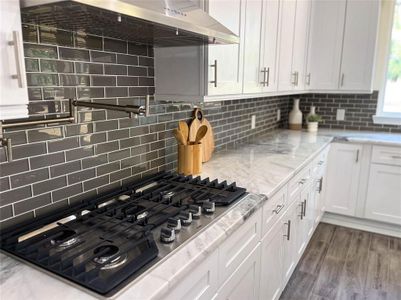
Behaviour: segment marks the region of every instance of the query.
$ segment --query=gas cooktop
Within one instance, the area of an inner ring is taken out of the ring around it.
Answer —
[[[30,223],[1,231],[1,249],[15,256],[105,296],[110,296],[169,254],[226,211],[227,207],[246,194],[246,190],[233,184],[228,185],[225,181],[220,183],[216,180],[203,179],[166,172],[162,172],[120,189],[85,201],[63,212],[37,219]]]

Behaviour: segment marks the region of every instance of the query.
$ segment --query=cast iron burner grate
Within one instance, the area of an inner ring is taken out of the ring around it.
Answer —
[[[235,183],[228,185],[226,181],[220,183],[216,180],[212,181],[198,177],[184,176],[174,173],[162,172],[115,191],[86,201],[63,212],[36,219],[30,223],[1,231],[1,249],[9,253],[103,295],[114,293],[123,282],[132,279],[132,275],[156,258],[159,252],[154,236],[154,229],[167,222],[167,220],[187,211],[193,205],[212,202],[219,206],[229,205],[246,193],[245,189],[236,187]]]

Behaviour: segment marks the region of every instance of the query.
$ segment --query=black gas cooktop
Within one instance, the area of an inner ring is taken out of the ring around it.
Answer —
[[[162,172],[128,186],[123,187],[113,192],[84,201],[80,204],[63,212],[37,219],[31,223],[18,226],[1,232],[1,249],[15,256],[63,277],[100,294],[108,296],[113,294],[152,265],[162,259],[197,232],[213,221],[215,217],[222,214],[226,207],[246,194],[245,188],[236,187],[235,183],[229,185],[225,182],[212,181],[198,177],[184,176],[167,172]]]

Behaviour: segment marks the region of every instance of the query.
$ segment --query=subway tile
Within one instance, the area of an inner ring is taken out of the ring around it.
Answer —
[[[104,50],[106,51],[123,53],[127,53],[127,42],[120,40],[110,39],[108,38],[104,38]]]
[[[104,70],[105,74],[114,75],[127,75],[127,66],[121,65],[104,65]]]
[[[86,134],[93,133],[93,124],[89,123],[87,124],[81,124],[69,125],[65,127],[66,129],[66,136],[71,136],[82,135]]]
[[[50,173],[51,177],[57,177],[63,175],[68,174],[81,170],[81,161],[74,161],[70,162],[56,165],[50,167]]]
[[[81,48],[91,49],[102,50],[103,44],[102,38],[98,36],[89,35],[85,33],[81,32],[75,34],[75,46]]]
[[[13,159],[18,159],[27,157],[32,156],[34,156],[46,153],[46,143],[35,143],[33,144],[29,144],[18,146],[13,147]]]
[[[49,173],[47,168],[45,169],[41,169],[28,172],[26,172],[16,175],[10,177],[11,184],[12,188],[14,188],[34,183],[35,182],[41,181],[45,180],[49,178]]]
[[[114,172],[110,174],[110,182],[112,182],[126,178],[131,176],[131,168],[128,168],[126,169]]]
[[[98,133],[82,136],[80,137],[81,143],[81,145],[90,145],[106,142],[106,133],[104,132],[100,133]]]
[[[62,201],[58,201],[55,203],[50,204],[39,208],[35,210],[35,213],[36,217],[42,217],[50,215],[65,209],[68,208],[69,204],[68,205],[68,200],[64,200]]]
[[[139,80],[139,86],[153,86],[154,84],[154,78],[152,77],[140,77],[138,78]]]
[[[95,125],[95,131],[97,132],[113,130],[118,128],[118,121],[116,120],[107,120],[109,121],[104,121],[96,122]]]
[[[1,193],[0,194],[0,206],[2,206],[10,204],[20,200],[28,198],[32,196],[31,187],[29,186],[25,186],[23,187],[14,189]]]
[[[73,33],[71,32],[58,29],[54,28],[46,27],[39,26],[39,35],[40,43],[49,44],[53,44],[61,46],[73,46]]]
[[[129,90],[129,96],[144,96],[148,95],[148,89],[145,87],[130,87]]]
[[[116,183],[108,184],[105,186],[100,187],[98,188],[98,192],[99,194],[106,193],[113,191],[115,191],[115,190],[120,188],[120,182],[114,182]]]
[[[89,63],[75,62],[75,67],[76,73],[93,74],[103,74],[103,65],[101,64],[93,63]]]
[[[121,160],[121,168],[125,168],[133,166],[138,164],[142,162],[141,161],[140,156],[133,156],[135,157],[131,157]]]
[[[95,51],[91,51],[91,60],[94,62],[113,63],[117,62],[116,61],[116,54],[114,53],[110,53]]]
[[[149,48],[145,45],[130,43],[128,43],[128,53],[134,55],[148,56],[148,52],[147,48]]]
[[[120,86],[137,86],[138,84],[138,79],[137,77],[119,76],[117,78],[117,85]]]
[[[24,44],[24,52],[26,57],[47,58],[58,58],[57,49],[57,48],[53,46],[49,46],[33,44]]]
[[[70,149],[79,147],[79,141],[78,137],[70,137],[72,138],[67,138],[60,140],[53,140],[48,142],[48,148],[49,152],[56,152]]]
[[[34,102],[30,102],[28,105],[28,109],[29,115],[39,115],[48,114],[61,113],[62,109],[61,102],[57,101],[36,101]]]
[[[123,159],[129,157],[130,155],[130,149],[126,149],[122,150],[110,153],[109,156],[109,160],[110,162]]]
[[[25,67],[27,72],[39,72],[39,63],[38,59],[25,58]]]
[[[40,88],[28,88],[28,97],[30,101],[37,100],[42,100],[42,89]]]
[[[94,178],[96,174],[95,168],[91,169],[88,169],[74,173],[68,175],[68,184],[73,184],[79,182],[81,182],[90,178]]]
[[[22,24],[22,31],[23,41],[26,42],[38,43],[38,39],[37,26],[35,25],[26,24]]]
[[[66,61],[52,60],[43,60],[43,58],[40,62],[41,70],[41,72],[45,72],[64,73],[73,73],[74,71],[74,66],[73,62]]]
[[[108,163],[110,164],[103,165],[97,168],[97,176],[102,176],[102,175],[110,173],[116,171],[120,169],[120,163],[118,162],[111,162],[113,163]]]
[[[147,68],[145,67],[138,67],[128,66],[128,75],[133,76],[147,76],[148,74]]]
[[[122,149],[126,148],[140,145],[140,137],[132,137],[130,138],[124,139],[120,139],[120,145],[121,149]]]
[[[148,66],[153,67],[154,65],[154,59],[149,57],[141,57],[140,55],[139,60],[139,65],[144,66]]]
[[[39,183],[34,184],[33,187],[33,194],[36,195],[44,193],[61,188],[67,185],[66,175],[62,177],[60,177],[52,179]]]
[[[94,86],[115,86],[116,84],[116,77],[114,76],[91,76],[91,85]]]
[[[78,194],[82,192],[83,190],[81,182],[76,184],[66,187],[52,192],[52,197],[54,202],[55,202],[66,199],[70,197]]]
[[[69,201],[72,204],[70,205],[75,205],[81,203],[86,200],[88,199],[92,199],[93,198],[97,195],[96,190],[93,190],[86,192],[70,198]]]
[[[10,205],[6,206],[0,207],[0,220],[4,220],[9,218],[13,216],[13,212],[12,205]]]
[[[75,160],[94,155],[94,147],[92,146],[86,146],[80,148],[67,151],[66,152],[66,160],[69,161]]]
[[[83,111],[79,112],[79,122],[88,122],[104,120],[106,119],[106,110],[96,111],[92,110],[94,111]]]
[[[154,68],[150,67],[148,67],[148,71],[147,75],[153,77],[154,77],[155,73],[154,72]]]
[[[106,97],[127,97],[128,95],[128,88],[124,87],[106,87],[105,89],[106,93]]]
[[[90,84],[90,77],[85,75],[70,75],[60,74],[60,84],[63,86],[89,86]]]
[[[148,134],[150,131],[150,130],[149,126],[143,126],[141,127],[131,128],[130,131],[130,136],[136,136]]]
[[[136,56],[120,54],[117,54],[117,62],[118,64],[131,65],[138,65],[138,57]]]
[[[10,189],[10,186],[9,177],[2,177],[4,178],[0,178],[0,191],[3,192]]]
[[[128,138],[129,136],[129,129],[121,129],[119,130],[109,131],[107,132],[108,140],[110,141],[115,140],[119,140],[124,138]]]
[[[76,92],[75,88],[71,87],[59,87],[53,88],[49,87],[45,87],[44,89],[43,87],[43,98],[46,100],[53,100],[72,99],[76,97]]]
[[[77,90],[77,95],[79,99],[84,99],[99,98],[103,98],[104,96],[104,88],[102,87],[98,88],[88,87],[78,87]]]
[[[104,164],[108,162],[108,159],[106,154],[104,154],[102,155],[95,156],[88,158],[86,158],[82,160],[82,165],[83,169],[85,169],[93,167]]]
[[[96,153],[97,155],[100,154],[117,150],[119,149],[119,146],[118,141],[112,141],[114,142],[110,142],[101,144],[97,144],[96,147]]]
[[[101,186],[105,185],[109,183],[109,175],[105,175],[85,182],[83,183],[84,187],[84,191],[87,191]]]
[[[50,74],[32,73],[27,73],[27,82],[28,86],[55,86],[59,85],[58,76],[55,74]]]
[[[51,203],[51,197],[50,193],[34,197],[14,204],[15,214],[21,214],[34,209]]]
[[[47,128],[43,128],[30,130],[27,131],[28,136],[28,140],[30,143],[35,142],[47,140],[62,138],[63,137],[63,133],[62,132],[61,127],[51,127]]]
[[[26,213],[15,217],[4,221],[0,223],[0,228],[3,229],[4,229],[17,226],[18,225],[19,226],[23,223],[29,222],[33,220],[34,219],[34,215],[33,211],[31,211]]]
[[[81,61],[89,61],[90,59],[88,50],[82,50],[78,49],[64,48],[60,47],[59,50],[60,58],[63,59]]]
[[[137,126],[139,125],[139,120],[135,118],[126,118],[122,119],[119,119],[119,128],[125,128]]]
[[[21,160],[14,160],[10,162],[2,163],[0,166],[0,177],[8,176],[9,175],[24,172],[28,170],[29,170],[29,166],[28,159],[23,159]]]

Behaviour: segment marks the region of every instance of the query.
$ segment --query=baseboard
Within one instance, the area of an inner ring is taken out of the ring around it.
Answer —
[[[347,227],[360,230],[381,234],[396,237],[401,238],[401,226],[389,224],[381,222],[364,219],[353,217],[346,216],[325,212],[321,220],[321,222]]]

